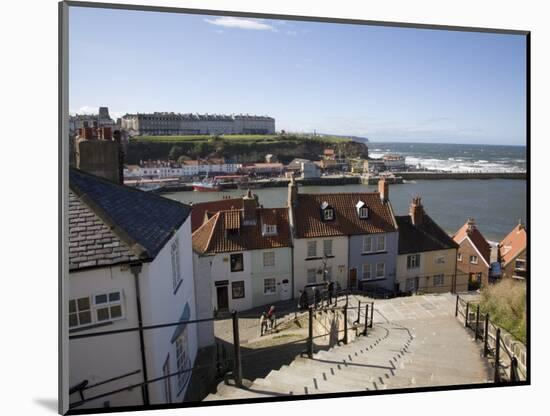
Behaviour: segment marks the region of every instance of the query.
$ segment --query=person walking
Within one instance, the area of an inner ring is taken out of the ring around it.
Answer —
[[[330,306],[332,303],[333,298],[334,294],[334,282],[332,281],[330,281],[328,285],[328,302]]]
[[[276,306],[272,305],[267,313],[267,319],[269,320],[270,324],[270,329],[273,330],[275,326],[275,307]]]
[[[262,336],[267,332],[268,326],[268,322],[266,312],[262,312],[261,316],[260,317],[260,336]]]

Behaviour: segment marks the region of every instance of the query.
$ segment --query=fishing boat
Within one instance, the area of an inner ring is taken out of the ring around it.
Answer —
[[[197,182],[193,182],[192,184],[194,191],[203,192],[214,192],[221,191],[222,188],[220,183],[219,182],[214,180],[205,179]]]

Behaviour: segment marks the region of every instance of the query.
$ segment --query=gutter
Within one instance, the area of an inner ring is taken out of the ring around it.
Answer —
[[[134,277],[134,281],[136,292],[136,301],[138,317],[139,335],[140,344],[141,360],[144,381],[144,385],[142,387],[142,392],[143,402],[145,406],[150,406],[149,395],[149,389],[146,358],[145,351],[145,347],[143,329],[143,324],[139,284],[138,277],[142,270],[142,263],[135,263],[130,266],[131,273],[132,273]]]

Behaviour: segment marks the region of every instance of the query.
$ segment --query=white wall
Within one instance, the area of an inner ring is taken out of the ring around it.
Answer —
[[[69,341],[69,383],[71,387],[86,379],[90,385],[137,370],[142,370],[139,343],[139,332],[130,332],[121,334],[93,337]],[[121,290],[124,318],[92,330],[73,332],[69,335],[73,335],[134,327],[138,326],[135,290],[133,277],[128,268],[123,271],[121,266],[114,266],[70,273],[69,278],[69,299],[73,299]],[[110,406],[137,405],[143,404],[140,387],[126,391],[90,402],[78,408],[91,408],[102,407],[106,401],[110,402]],[[143,372],[139,374],[100,386],[89,390],[85,392],[85,398],[94,396],[121,388],[129,385],[143,382]],[[80,400],[80,394],[76,393],[70,396],[71,404]]]

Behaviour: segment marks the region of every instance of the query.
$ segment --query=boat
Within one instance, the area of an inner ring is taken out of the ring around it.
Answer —
[[[220,182],[206,179],[205,180],[192,183],[193,189],[194,191],[203,192],[214,192],[221,191],[222,188]]]
[[[152,183],[140,183],[136,185],[137,190],[138,189],[147,192],[157,192],[164,188],[163,187],[163,186],[158,184]]]

